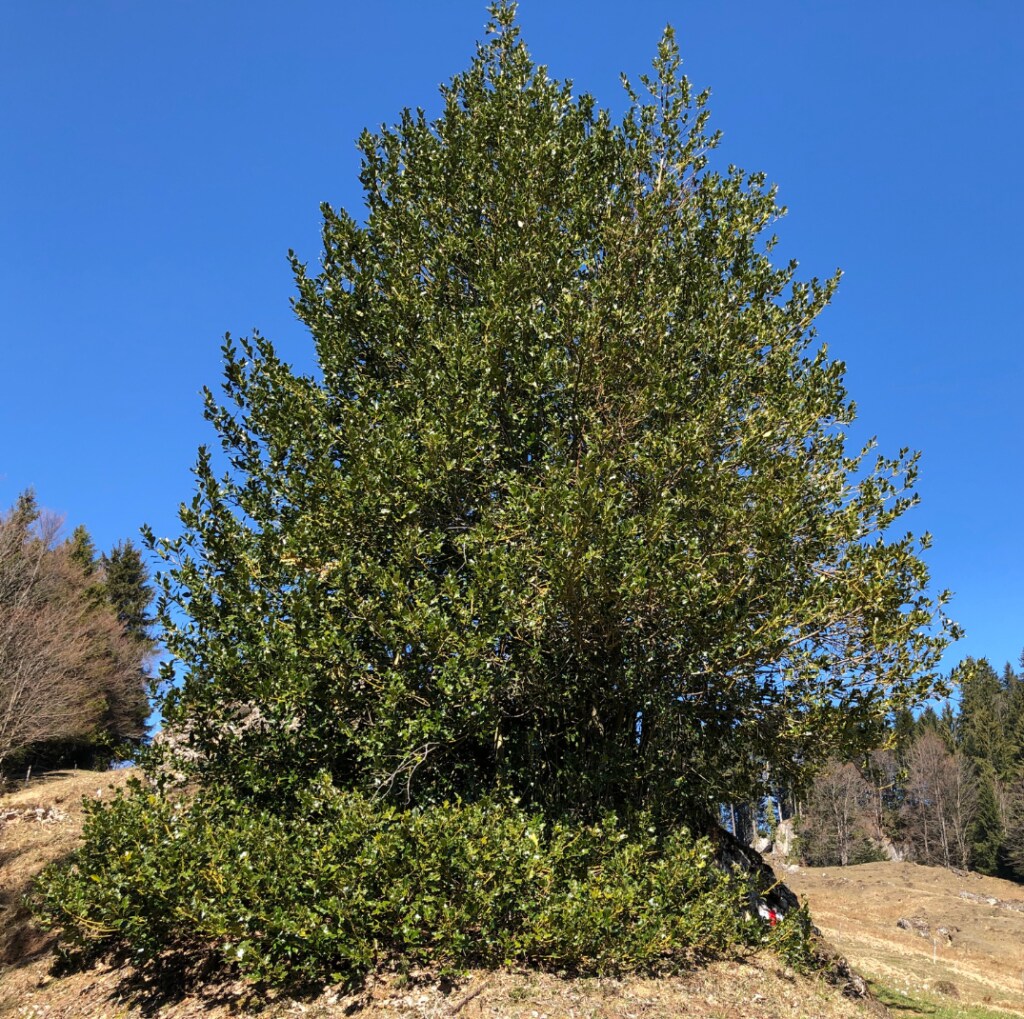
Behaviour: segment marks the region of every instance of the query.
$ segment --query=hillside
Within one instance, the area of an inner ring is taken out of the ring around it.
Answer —
[[[206,985],[181,998],[133,980],[130,970],[101,965],[86,972],[54,976],[47,940],[34,930],[20,901],[33,874],[47,861],[65,855],[75,844],[81,824],[81,797],[106,797],[127,778],[127,773],[70,773],[41,780],[0,798],[0,931],[3,971],[0,975],[0,1017],[131,1017],[155,1014],[169,1019],[259,1015],[270,1017],[298,1015],[329,1017],[358,1014],[370,1019],[403,1016],[441,1017],[458,1015],[473,1019],[496,1016],[531,1018],[548,1017],[669,1019],[675,1016],[765,1017],[783,1015],[844,1019],[871,1015],[870,1007],[844,999],[837,990],[821,981],[790,972],[773,957],[716,963],[682,977],[657,979],[575,980],[528,972],[470,973],[455,986],[442,986],[412,974],[375,981],[357,999],[327,991],[314,1001],[252,1001],[241,984]]]
[[[821,980],[796,974],[771,957],[719,962],[679,977],[577,980],[530,972],[471,973],[455,985],[441,985],[416,974],[391,976],[371,983],[359,997],[346,996],[328,988],[316,1000],[253,999],[242,984],[201,984],[184,997],[136,980],[130,970],[103,964],[84,972],[55,976],[47,940],[34,929],[20,901],[32,876],[47,861],[68,853],[80,831],[82,797],[109,796],[128,774],[80,772],[50,777],[0,798],[0,1017],[47,1019],[160,1016],[166,1019],[262,1015],[270,1018],[300,1015],[324,1018],[358,1015],[370,1019],[400,1017],[487,1019],[498,1016],[514,1019],[669,1019],[676,1016],[764,1019],[778,1016],[853,1019],[885,1013],[875,1002],[852,1002]],[[897,928],[887,931],[887,904],[896,909],[892,883],[902,880],[903,871],[874,865],[874,869],[852,868],[847,873],[798,871],[792,875],[796,887],[810,896],[819,924],[872,975],[884,977],[891,987],[916,986],[939,978],[955,980],[965,1002],[989,997],[994,1004],[1015,1005],[1024,999],[1008,986],[1010,958],[1024,938],[1024,914],[957,898],[958,888],[940,896],[922,889],[949,876],[925,871],[899,909],[936,923],[947,916],[960,928],[954,935],[958,968],[947,965],[948,949],[938,970],[919,973],[923,939]],[[852,931],[855,900],[862,890],[872,905],[863,925]],[[996,887],[986,881],[962,879],[969,890],[988,895]],[[991,947],[998,964],[984,962],[985,931],[996,928]],[[870,946],[892,943],[884,954]],[[902,1016],[926,1014],[901,1008]],[[958,902],[964,915],[952,913]]]
[[[837,868],[776,868],[789,886],[809,903],[816,925],[859,972],[897,989],[931,991],[939,984],[955,990],[958,1001],[1011,1010],[1024,1015],[1024,886],[967,872],[956,872],[898,861]]]

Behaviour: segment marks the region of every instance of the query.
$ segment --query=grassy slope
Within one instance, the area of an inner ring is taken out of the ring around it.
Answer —
[[[20,783],[10,792],[0,797],[0,966],[4,966],[44,948],[49,942],[31,925],[31,917],[21,901],[33,876],[49,861],[66,855],[77,843],[82,820],[81,804],[84,797],[95,798],[111,797],[114,788],[127,782],[128,773],[124,771],[98,773],[83,771],[58,773],[33,780],[27,789]],[[38,821],[24,815],[38,807],[50,812],[58,819]],[[17,814],[14,818],[4,819],[8,814]]]
[[[844,868],[805,868],[779,872],[790,887],[808,901],[816,924],[859,971],[901,995],[926,1002],[931,1010],[919,1014],[971,1016],[970,1008],[996,1009],[1024,1015],[1024,912],[1011,907],[1019,903],[1024,908],[1024,887],[1010,882],[908,863],[876,863]],[[892,998],[893,1011],[902,1015],[914,1015],[905,1002]],[[909,928],[897,926],[901,917],[909,922]]]

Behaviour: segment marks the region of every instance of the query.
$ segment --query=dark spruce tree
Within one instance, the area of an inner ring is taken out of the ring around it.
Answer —
[[[97,555],[95,544],[87,528],[83,525],[77,525],[67,543],[69,558],[79,567],[88,584],[85,593],[86,600],[94,607],[109,605],[102,573],[103,558]]]
[[[102,559],[104,571],[104,588],[107,599],[115,611],[119,620],[129,635],[141,642],[152,643],[151,630],[153,620],[149,614],[149,608],[154,598],[154,590],[150,583],[149,572],[141,553],[130,540],[117,543]]]
[[[831,359],[813,329],[838,280],[798,280],[794,264],[773,264],[771,226],[783,212],[763,174],[714,168],[705,93],[692,92],[668,31],[650,76],[627,88],[630,107],[621,122],[531,61],[515,27],[512,5],[501,4],[471,66],[445,87],[439,119],[408,109],[394,126],[360,138],[365,209],[355,215],[325,206],[321,265],[315,273],[294,257],[298,315],[310,330],[320,367],[316,376],[297,375],[262,337],[225,344],[225,402],[208,393],[206,410],[228,461],[200,451],[196,496],[182,511],[183,535],[151,544],[165,562],[160,617],[178,672],[163,711],[193,763],[240,794],[280,805],[314,776],[403,806],[503,792],[552,815],[587,817],[652,808],[666,818],[707,817],[712,804],[755,800],[766,782],[799,786],[815,764],[871,746],[891,715],[935,690],[939,655],[954,632],[918,552],[928,543],[893,527],[915,500],[916,456],[847,449],[846,431],[854,416],[839,362]]]
[[[1010,670],[1011,674],[1006,676],[1006,730],[1009,734],[1010,771],[1014,778],[1024,779],[1024,674],[1014,673]],[[1024,670],[1024,664],[1020,667]]]
[[[69,556],[80,568],[85,577],[91,577],[95,574],[97,566],[97,556],[95,544],[87,528],[83,525],[77,525],[69,541]]]
[[[954,670],[953,681],[960,689],[960,701],[956,729],[958,749],[974,763],[978,783],[978,808],[972,831],[972,866],[983,873],[1010,876],[1013,872],[1011,857],[1014,834],[1012,819],[1016,787],[1022,773],[1019,758],[1019,748],[1021,744],[1020,680],[1008,663],[999,676],[987,660],[967,658]]]
[[[986,658],[967,658],[954,670],[952,681],[960,689],[960,703],[955,725],[957,748],[974,762],[987,765],[994,774],[1005,775],[1008,762],[1007,735],[1003,726],[1005,691],[1000,678]]]
[[[1006,871],[1005,848],[1006,833],[996,797],[995,788],[996,779],[989,766],[981,766],[977,772],[977,801],[974,818],[969,831],[970,853],[970,863],[972,869],[988,875],[998,875]]]

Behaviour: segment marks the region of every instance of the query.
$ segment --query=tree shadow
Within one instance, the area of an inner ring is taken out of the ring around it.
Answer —
[[[115,981],[105,993],[107,1001],[136,1009],[144,1016],[159,1016],[166,1009],[188,1000],[190,1009],[212,1012],[219,1009],[238,1015],[259,1016],[280,1002],[282,994],[270,990],[267,986],[250,982],[227,968],[219,954],[211,951],[200,957],[167,951],[141,967],[136,965],[127,953],[110,953],[60,952],[59,947],[50,972],[57,979],[86,971],[101,961],[109,965],[115,973]],[[312,1000],[324,989],[319,987],[292,987],[287,990],[287,999],[296,1001]]]
[[[38,928],[33,914],[25,899],[31,890],[34,874],[29,874],[24,880],[6,881],[0,886],[0,968],[15,968],[32,963],[54,943],[54,936]],[[0,850],[0,868],[7,868],[27,851],[27,847]]]

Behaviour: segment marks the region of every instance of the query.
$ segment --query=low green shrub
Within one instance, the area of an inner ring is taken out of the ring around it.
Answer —
[[[275,985],[355,981],[372,968],[401,960],[447,972],[469,965],[532,964],[584,974],[670,967],[698,955],[731,953],[773,942],[790,953],[805,935],[798,921],[767,930],[750,906],[755,890],[744,876],[723,872],[708,841],[679,830],[664,837],[643,823],[626,829],[612,816],[591,827],[546,822],[506,802],[444,803],[427,809],[403,811],[337,791],[326,780],[304,794],[299,810],[287,817],[239,804],[209,789],[188,802],[176,802],[136,784],[110,804],[89,806],[84,845],[68,862],[46,870],[36,885],[35,908],[43,924],[59,929],[66,948],[129,953],[139,965],[173,957],[216,958],[254,980]]]

